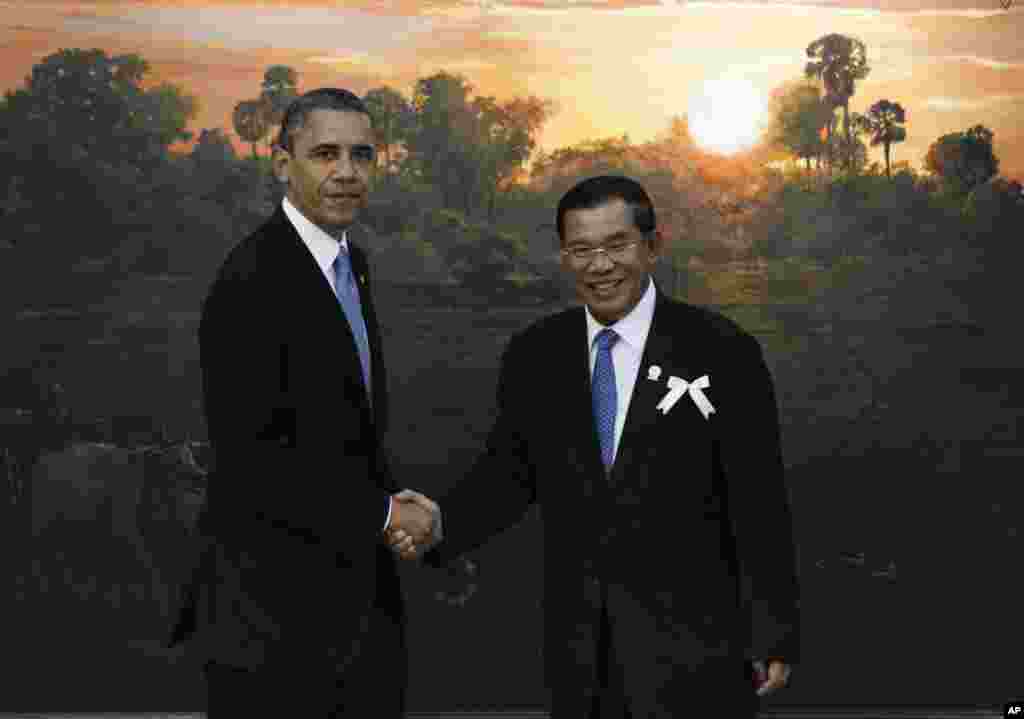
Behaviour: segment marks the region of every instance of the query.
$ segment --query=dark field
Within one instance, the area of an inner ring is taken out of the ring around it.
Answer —
[[[921,309],[828,321],[803,308],[732,308],[727,311],[760,336],[777,382],[804,584],[805,648],[793,685],[771,703],[820,705],[993,704],[1009,699],[1021,687],[1018,655],[1021,539],[1013,507],[1020,507],[1021,354],[1007,324],[993,321],[979,327],[922,304]],[[154,415],[175,436],[203,437],[195,330],[206,279],[146,277],[103,278],[79,275],[74,302],[42,289],[21,310],[4,318],[5,369],[25,363],[39,350],[53,357],[75,416]],[[70,546],[64,560],[50,560],[51,585],[44,592],[37,577],[24,577],[21,601],[6,604],[5,657],[9,662],[0,710],[85,711],[106,709],[194,711],[203,704],[196,668],[151,646],[160,625],[156,609],[144,600],[121,596],[118,610],[99,594],[76,594],[71,588],[89,579]],[[440,495],[480,448],[491,421],[498,357],[509,336],[555,308],[460,309],[410,306],[390,288],[376,287],[391,386],[392,422],[390,440],[400,484]],[[541,527],[533,516],[480,552],[481,588],[462,608],[433,600],[436,578],[415,568],[403,568],[409,600],[413,712],[464,707],[538,706],[541,702],[539,582]],[[650,558],[672,571],[686,572],[686,547],[653,549]],[[33,551],[27,542],[13,545],[19,555]]]

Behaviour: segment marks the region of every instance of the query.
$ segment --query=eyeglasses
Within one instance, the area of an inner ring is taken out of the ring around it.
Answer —
[[[573,264],[584,266],[589,265],[600,253],[606,253],[611,260],[621,263],[628,259],[632,248],[641,241],[639,239],[630,241],[613,243],[605,247],[588,247],[578,246],[560,250],[561,254],[569,258]]]

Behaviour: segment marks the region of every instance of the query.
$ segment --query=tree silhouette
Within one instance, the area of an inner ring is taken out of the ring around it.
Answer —
[[[574,145],[555,149],[550,153],[540,153],[533,164],[530,178],[555,194],[567,191],[577,178],[587,174],[610,174],[624,169],[628,164],[631,146],[626,135],[615,137],[584,140]]]
[[[838,34],[830,34],[821,37],[810,44],[806,50],[807,57],[812,59],[805,65],[805,75],[809,78],[817,78],[822,81],[825,92],[824,103],[830,116],[827,126],[826,144],[830,149],[834,123],[832,115],[836,107],[842,107],[844,112],[844,129],[848,147],[854,147],[851,136],[849,109],[849,101],[855,91],[855,81],[865,78],[871,69],[867,66],[865,45],[859,40]],[[828,154],[828,162],[831,169],[832,159],[830,150]],[[850,163],[850,158],[846,158],[847,168]]]
[[[230,224],[247,224],[253,219],[266,219],[265,209],[270,199],[267,185],[260,182],[261,170],[251,164],[238,162],[238,157],[228,135],[219,128],[202,130],[198,141],[187,159],[192,161],[185,171],[189,181],[186,190],[189,198],[186,202],[195,207],[203,225],[213,228],[222,220]],[[199,261],[203,254],[197,253],[194,257]]]
[[[127,54],[110,58],[109,62],[114,69],[114,81],[120,91],[125,92],[129,91],[131,87],[140,85],[146,73],[151,69],[149,63],[137,54]]]
[[[200,102],[195,96],[186,94],[179,88],[173,85],[163,84],[146,93],[140,98],[143,108],[143,116],[147,118],[148,132],[157,138],[159,145],[168,146],[180,140],[190,140],[194,133],[184,130],[184,120],[196,116],[200,109]]]
[[[101,50],[65,49],[44,58],[26,79],[24,87],[6,93],[0,107],[0,187],[16,203],[3,214],[12,242],[46,231],[59,231],[65,217],[74,216],[77,228],[89,227],[89,233],[76,232],[75,242],[67,244],[60,258],[70,263],[81,257],[95,257],[107,252],[148,199],[146,191],[167,161],[169,144],[193,136],[184,129],[199,105],[194,98],[174,85],[165,84],[146,90],[138,86],[149,66],[139,55],[108,56]],[[53,211],[55,201],[61,208],[59,213]],[[103,231],[114,226],[119,232]]]
[[[704,152],[698,148],[689,126],[688,116],[684,114],[671,117],[667,128],[654,140],[639,148],[647,166],[665,169],[670,171],[678,183],[694,183],[697,171],[697,158]]]
[[[412,102],[418,120],[407,141],[410,163],[416,174],[439,190],[444,208],[460,207],[468,215],[476,173],[472,155],[475,121],[469,109],[468,97],[473,88],[464,77],[442,71],[417,81]]]
[[[807,173],[810,174],[810,158],[819,157],[826,148],[820,134],[829,119],[822,97],[821,89],[816,85],[803,82],[787,85],[773,91],[769,102],[772,124],[769,133],[770,141],[780,144],[797,157],[805,160]]]
[[[236,104],[233,113],[233,124],[235,131],[242,140],[251,143],[253,160],[258,157],[256,147],[258,142],[267,134],[269,127],[266,110],[267,104],[258,100],[243,100]]]
[[[834,135],[831,139],[833,154],[845,158],[845,169],[849,172],[859,173],[867,166],[868,156],[868,145],[860,138],[866,131],[864,116],[853,111],[850,115],[850,130],[848,135],[840,134]]]
[[[296,71],[290,67],[282,65],[275,65],[268,68],[265,72],[261,87],[261,92],[259,100],[263,105],[263,112],[266,128],[260,139],[275,126],[279,126],[283,118],[284,113],[288,106],[298,95],[297,89],[298,75]]]
[[[950,133],[942,136],[932,143],[926,155],[924,164],[927,169],[935,173],[958,194],[965,195],[979,185],[994,177],[998,171],[998,160],[994,154],[992,142],[994,133],[983,125],[977,125],[963,132]]]
[[[402,94],[390,87],[383,86],[369,90],[363,100],[372,117],[373,125],[379,147],[383,149],[385,179],[390,182],[393,177],[392,149],[396,144],[406,141],[414,126],[415,118],[411,104]]]
[[[499,104],[492,96],[468,99],[474,88],[461,76],[442,72],[417,81],[412,103],[417,120],[406,138],[410,165],[416,173],[439,190],[445,207],[462,209],[468,218],[476,207],[486,206],[489,217],[494,217],[495,194],[501,185],[518,172],[535,146],[534,134],[549,114],[550,103],[532,97]]]
[[[858,123],[863,130],[871,134],[871,146],[883,145],[884,149],[886,168],[886,176],[891,179],[891,171],[890,150],[893,143],[905,141],[906,137],[906,129],[902,126],[905,121],[905,111],[899,103],[892,102],[883,98],[871,106],[865,115],[859,116]]]
[[[65,49],[46,57],[33,68],[24,88],[5,94],[3,128],[11,128],[24,123],[33,130],[30,135],[57,152],[71,152],[103,157],[114,162],[154,162],[174,141],[191,139],[192,134],[184,129],[197,110],[198,102],[174,85],[162,84],[147,91],[137,85],[150,66],[136,54],[109,57],[101,50]],[[26,151],[34,143],[30,142],[14,143]]]
[[[476,120],[477,150],[477,160],[480,171],[480,187],[489,220],[493,222],[495,218],[498,193],[507,187],[523,167],[536,145],[535,135],[551,113],[551,103],[532,96],[525,99],[517,98],[507,103],[498,104],[493,97],[478,98],[473,101],[472,108]]]

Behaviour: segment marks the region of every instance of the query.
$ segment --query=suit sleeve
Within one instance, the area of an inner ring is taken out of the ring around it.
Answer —
[[[486,441],[485,449],[478,457],[470,470],[452,489],[437,500],[444,522],[444,541],[424,555],[424,564],[439,567],[480,546],[492,538],[521,521],[530,505],[536,501],[536,469],[531,459],[525,430],[527,418],[523,401],[527,396],[525,383],[529,380],[528,366],[523,363],[523,354],[514,337],[502,356],[497,389],[497,417]]]
[[[797,663],[799,652],[799,581],[790,502],[785,481],[776,397],[771,375],[757,339],[744,333],[738,342],[730,375],[723,378],[723,422],[721,458],[725,473],[730,518],[752,630],[748,658],[782,657],[789,664]]]
[[[339,554],[379,540],[387,494],[365,477],[346,479],[346,501],[343,506],[320,499],[321,480],[332,465],[329,448],[300,448],[288,440],[295,427],[294,399],[282,395],[283,345],[272,296],[250,273],[222,271],[203,306],[199,335],[204,404],[210,439],[215,449],[217,466],[210,488],[210,503],[218,512],[240,518],[263,520],[281,529],[329,544]]]

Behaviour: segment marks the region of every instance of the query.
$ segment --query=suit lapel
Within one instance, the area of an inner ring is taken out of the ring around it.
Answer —
[[[567,405],[572,413],[568,420],[567,427],[578,429],[576,446],[582,454],[582,458],[592,470],[587,470],[587,476],[603,474],[603,464],[601,458],[599,440],[593,414],[591,373],[586,321],[584,308],[581,306],[568,317],[569,330],[558,333],[558,339],[566,345],[552,356],[567,358],[563,376],[567,378],[565,385],[569,390]]]
[[[353,225],[347,234],[353,274],[356,280],[363,315],[366,325],[371,358],[370,380],[374,399],[373,405],[377,423],[383,427],[385,423],[384,413],[386,409],[386,374],[382,356],[379,328],[370,288],[369,269],[365,251],[353,240],[353,234],[359,234],[358,225]]]
[[[276,224],[276,234],[287,239],[286,245],[294,261],[295,293],[306,300],[300,305],[308,305],[312,322],[303,325],[315,328],[326,327],[327,336],[338,350],[341,373],[361,389],[362,404],[369,408],[368,401],[362,379],[362,371],[354,335],[338,299],[327,282],[319,266],[294,226],[285,215],[282,207],[279,205],[270,221]],[[361,272],[365,278],[365,269]]]
[[[666,416],[656,407],[669,390],[666,382],[671,374],[688,381],[696,378],[699,358],[696,348],[687,346],[686,326],[680,324],[680,315],[673,304],[657,289],[656,300],[651,325],[642,355],[610,481],[615,483],[626,478],[625,469],[634,464],[644,464],[639,459],[634,462],[634,456],[649,447],[657,436],[658,422]],[[658,366],[661,371],[657,380],[648,379],[651,366]],[[681,398],[673,411],[679,412],[686,398]]]
[[[368,283],[368,265],[366,255],[362,248],[353,241],[353,226],[347,233],[352,270],[356,283],[371,348],[371,353],[373,354],[379,339],[377,332],[378,331],[374,309]]]

